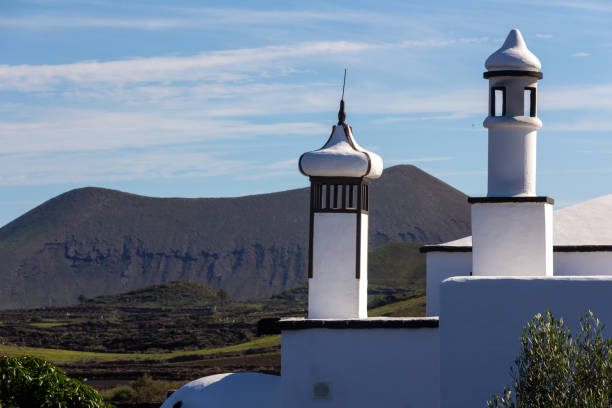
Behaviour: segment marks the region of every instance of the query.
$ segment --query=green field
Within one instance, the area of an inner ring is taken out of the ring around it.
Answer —
[[[61,364],[81,362],[134,361],[159,360],[167,360],[173,358],[185,356],[202,356],[235,352],[242,352],[248,350],[254,350],[280,346],[280,335],[273,335],[269,336],[264,336],[248,342],[234,345],[203,350],[185,351],[178,351],[166,353],[109,353],[65,350],[15,346],[9,345],[0,345],[0,355],[15,356],[26,354],[46,359],[57,364]]]
[[[51,319],[50,320],[37,322],[30,322],[29,325],[34,327],[45,328],[55,327],[62,326],[68,324],[68,322],[66,321],[59,321]]]

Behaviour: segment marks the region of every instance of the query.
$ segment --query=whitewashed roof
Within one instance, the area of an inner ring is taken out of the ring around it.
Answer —
[[[383,169],[383,162],[381,157],[376,154],[365,149],[358,145],[353,136],[351,127],[344,123],[343,102],[339,114],[340,122],[332,128],[332,133],[325,145],[320,149],[305,153],[299,158],[299,168],[304,175],[322,177],[364,177],[374,179],[381,176]]]
[[[583,202],[554,211],[553,222],[553,246],[608,246],[612,245],[612,194],[607,195]],[[460,239],[432,246],[449,247],[472,247],[472,237],[468,236]]]
[[[437,246],[444,246],[463,247],[471,247],[472,245],[472,238],[471,236],[468,236],[452,241],[440,244]]]
[[[612,194],[600,197],[563,208],[554,212],[553,226],[554,234],[554,245],[612,245]]]
[[[502,70],[517,70],[540,71],[541,65],[539,60],[527,47],[522,35],[518,29],[512,29],[508,35],[502,47],[492,54],[486,61],[485,65],[486,69],[491,71]]]

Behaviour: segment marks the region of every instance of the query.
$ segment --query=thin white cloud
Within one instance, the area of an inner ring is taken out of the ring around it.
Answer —
[[[102,17],[82,14],[62,15],[55,13],[42,13],[8,17],[0,17],[0,27],[24,29],[87,28],[99,28],[145,30],[194,29],[206,30],[216,27],[227,27],[268,25],[281,26],[292,26],[314,22],[347,21],[376,24],[398,20],[397,16],[387,14],[336,9],[328,12],[318,12],[307,10],[257,10],[234,8],[218,8],[163,6],[147,5],[147,11],[154,14],[163,14],[163,18],[146,16],[135,18],[127,18],[119,14]],[[119,9],[123,8],[132,9],[137,8],[142,12],[142,5],[132,5],[128,3],[119,5]]]
[[[268,62],[289,58],[297,58],[322,54],[359,52],[377,46],[373,44],[355,42],[338,41],[334,42],[324,42],[304,43],[287,46],[273,46],[211,52],[189,57],[161,57],[137,58],[104,62],[94,61],[86,61],[69,64],[55,65],[0,65],[0,89],[9,90],[13,89],[25,91],[44,90],[53,85],[63,85],[67,82],[77,84],[106,83],[121,85],[132,83],[180,81],[189,81],[207,79],[224,79],[217,74],[225,75],[222,68],[227,67],[237,73],[261,70],[261,62]]]
[[[33,15],[21,17],[0,17],[0,27],[7,28],[33,29],[56,28],[102,28],[125,29],[154,30],[158,30],[176,28],[184,28],[196,23],[182,19],[156,18],[141,18],[137,19],[115,18],[88,17],[84,16],[72,17],[43,15]]]
[[[551,34],[535,34],[536,38],[545,39],[549,39],[553,38],[553,35]]]
[[[102,105],[121,106],[125,109],[151,112],[160,110],[176,112],[200,118],[240,117],[256,115],[270,115],[319,112],[337,109],[338,84],[302,81],[298,78],[295,83],[267,83],[257,82],[257,77],[251,80],[224,82],[201,82],[194,85],[172,84],[146,84],[123,87],[107,87],[79,88],[58,92],[56,100],[68,102],[79,101],[97,106]]]
[[[411,118],[387,116],[381,119],[382,123],[386,122],[409,120],[450,119],[457,119],[476,114],[481,114],[486,111],[487,102],[486,90],[476,89],[456,89],[443,92],[419,91],[408,92],[402,91],[375,91],[365,90],[355,98],[355,102],[351,102],[351,108],[360,113],[380,113],[388,115],[396,115],[428,113],[427,117],[420,116]],[[441,114],[434,116],[430,114]]]
[[[196,104],[197,99],[207,92],[193,94],[187,102],[179,96],[175,109],[146,109],[140,112],[110,112],[102,110],[68,109],[28,109],[31,118],[0,121],[0,143],[3,153],[23,154],[35,152],[84,151],[154,146],[199,141],[213,141],[281,135],[318,137],[329,132],[329,123],[319,123],[294,121],[290,123],[251,123],[242,119],[226,119],[233,114],[237,117],[252,114],[321,112],[335,109],[337,95],[327,89],[327,84],[314,84],[310,93],[309,84],[291,85],[272,84],[268,85],[253,84],[251,88],[240,89],[210,88],[209,92],[219,97]],[[481,90],[463,90],[441,94],[364,90],[355,92],[349,105],[349,114],[379,114],[416,115],[452,112],[456,115],[480,115],[486,112],[486,97]],[[548,90],[541,95],[543,110],[574,110],[612,109],[609,95],[612,91],[612,83],[596,86],[574,86]],[[564,122],[546,123],[546,132],[612,131],[612,121],[601,119]],[[7,118],[11,111],[20,112],[24,110],[18,104],[5,105]],[[166,96],[175,90],[162,87],[151,92]],[[293,92],[285,92],[289,86]]]
[[[273,68],[281,61],[290,61],[313,56],[358,53],[375,49],[416,48],[448,47],[458,45],[467,45],[487,41],[487,38],[462,38],[464,39],[441,40],[405,41],[397,43],[374,43],[339,41],[310,42],[281,46],[271,46],[211,52],[188,57],[161,57],[137,58],[104,62],[96,61],[87,61],[58,65],[0,65],[0,90],[43,91],[55,86],[64,86],[68,83],[81,85],[88,84],[103,83],[121,86],[132,83],[210,80],[223,80],[225,76],[239,75],[246,72],[262,72],[266,67]]]
[[[64,109],[43,107],[24,109],[19,105],[6,105],[5,120],[0,120],[0,144],[4,153],[18,153],[107,150],[134,147],[139,148],[171,144],[278,136],[318,136],[329,133],[330,123],[301,122],[293,120],[289,123],[280,123],[276,117],[272,123],[250,122],[243,118],[249,115],[272,115],[335,111],[337,94],[328,84],[317,83],[296,85],[268,84],[228,87],[224,85],[202,85],[202,89],[184,87],[180,89],[160,87],[146,88],[140,91],[153,94],[151,105],[134,112],[122,112],[82,108]],[[415,93],[359,90],[354,92],[349,103],[349,115],[384,113],[405,114],[424,112],[445,112],[459,109],[461,113],[482,111],[486,106],[486,99],[476,97],[482,92],[468,91],[438,95]],[[122,100],[118,99],[117,106],[129,106],[129,95]],[[196,89],[195,93],[181,94],[185,89]]]
[[[173,179],[180,178],[204,177],[237,174],[253,166],[253,163],[243,160],[227,159],[203,152],[175,151],[170,154],[167,150],[155,149],[128,152],[116,151],[69,152],[55,154],[18,154],[4,157],[0,165],[0,185],[37,185],[59,183],[84,184],[99,182],[113,182],[131,180]]]
[[[415,120],[427,120],[431,119],[442,120],[460,119],[472,115],[486,112],[487,101],[481,90],[457,90],[440,94],[423,91],[408,92],[373,88],[360,88],[352,91],[347,104],[348,115],[356,115],[397,115],[373,120],[374,123],[390,123],[409,119],[400,115],[420,115]],[[253,93],[228,101],[213,101],[205,110],[208,114],[219,117],[238,117],[246,115],[267,115],[273,112],[275,114],[327,112],[337,110],[337,87],[327,84],[286,92]]]
[[[176,109],[166,109],[160,112],[159,107],[137,112],[117,112],[101,110],[73,109],[31,109],[27,112],[33,116],[21,121],[0,120],[0,144],[4,153],[83,151],[164,145],[206,141],[206,142],[280,136],[318,136],[329,133],[331,123],[302,122],[294,120],[290,122],[254,123],[238,117],[260,114],[264,116],[281,113],[302,113],[332,111],[336,109],[336,94],[322,89],[321,94],[305,92],[270,94],[256,92],[254,87],[252,96],[248,94],[237,99],[233,96],[222,102],[214,100],[196,105],[191,105],[178,102]],[[431,95],[377,92],[377,98],[368,98],[368,92],[362,91],[353,96],[356,102],[349,105],[349,115],[388,113],[410,114],[431,110],[435,112],[457,109],[470,109],[477,113],[486,108],[486,101],[472,97],[469,92],[445,95],[437,100]],[[22,107],[16,106],[15,111],[21,111]]]
[[[586,57],[591,55],[591,54],[584,52],[577,52],[570,55],[573,57]]]
[[[223,176],[229,176],[239,180],[252,180],[291,175],[295,175],[297,171],[297,159],[284,160],[270,163],[262,162],[255,159],[235,159],[233,155],[206,152],[185,148],[176,148],[158,147],[156,148],[129,150],[108,150],[48,153],[31,153],[6,155],[0,163],[0,186],[56,184],[60,183],[79,184],[102,183],[137,180],[184,179]]]
[[[327,112],[337,109],[338,84],[318,82],[300,82],[292,84],[245,82],[241,81],[225,83],[203,83],[192,86],[149,84],[109,89],[104,87],[92,89],[64,91],[59,95],[68,101],[75,100],[109,103],[116,105],[128,106],[132,109],[145,110],[172,110],[192,113],[200,118],[205,117],[213,118]],[[487,102],[486,93],[481,89],[462,89],[440,93],[420,90],[408,92],[368,87],[361,87],[351,90],[350,99],[346,101],[349,114],[382,114],[386,116],[373,122],[384,124],[405,121],[448,120],[459,119],[486,111]]]
[[[317,21],[325,22],[334,21],[373,22],[383,20],[396,19],[394,15],[370,12],[361,12],[348,9],[335,9],[329,12],[305,10],[258,10],[238,8],[183,7],[170,5],[156,8],[175,15],[181,15],[189,18],[185,23],[201,24],[205,22],[209,24],[220,25],[267,25],[272,24],[276,26],[302,24]]]
[[[27,122],[0,122],[0,145],[3,153],[19,153],[98,150],[103,149],[117,149],[129,147],[141,147],[215,140],[253,138],[259,136],[324,134],[329,130],[327,126],[311,122],[258,124],[235,120],[230,121],[196,118],[185,116],[162,115],[158,113],[135,113],[92,111],[59,110],[49,113],[49,118],[43,121]]]
[[[544,110],[592,110],[596,111],[605,110],[612,110],[612,98],[609,97],[612,92],[612,83],[594,84],[579,84],[555,87],[541,92],[539,96],[540,102],[540,108]]]

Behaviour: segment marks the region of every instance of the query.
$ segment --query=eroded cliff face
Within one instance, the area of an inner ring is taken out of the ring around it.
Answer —
[[[27,258],[17,269],[16,275],[24,278],[20,285],[13,286],[8,297],[21,300],[18,305],[31,306],[55,306],[75,302],[78,296],[82,294],[88,297],[111,293],[119,293],[158,283],[179,280],[188,280],[201,282],[215,289],[224,288],[232,298],[268,297],[286,288],[303,283],[307,260],[307,248],[296,244],[286,247],[265,247],[257,243],[225,251],[211,252],[204,249],[169,248],[162,250],[148,247],[143,241],[126,235],[117,243],[94,240],[79,241],[73,238],[69,241],[47,243],[32,257]],[[50,277],[47,271],[53,271]]]
[[[98,188],[85,188],[67,192],[45,203],[0,229],[0,308],[55,306],[76,303],[79,295],[92,296],[122,292],[158,283],[179,280],[198,281],[216,289],[224,288],[234,298],[266,297],[306,281],[308,253],[308,188],[277,193],[234,198],[207,199],[151,198]],[[465,195],[412,166],[397,166],[386,170],[385,175],[372,184],[370,215],[370,245],[374,246],[391,241],[435,243],[455,239],[469,234],[469,210]]]
[[[53,245],[63,250],[65,260],[70,263],[70,267],[80,270],[96,268],[112,272],[118,279],[117,292],[128,290],[156,283],[180,280],[199,281],[215,289],[224,288],[231,297],[238,298],[267,297],[284,289],[304,282],[299,277],[306,266],[307,254],[306,249],[295,244],[290,247],[266,247],[257,243],[245,247],[235,248],[228,251],[210,252],[204,249],[193,249],[189,250],[169,248],[163,251],[147,248],[142,241],[125,236],[121,247],[113,247],[100,243],[84,243],[75,241]]]

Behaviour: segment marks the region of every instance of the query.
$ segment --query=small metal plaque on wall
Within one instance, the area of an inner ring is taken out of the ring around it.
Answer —
[[[314,381],[312,388],[312,396],[313,400],[331,400],[331,386],[329,382],[323,381]]]

